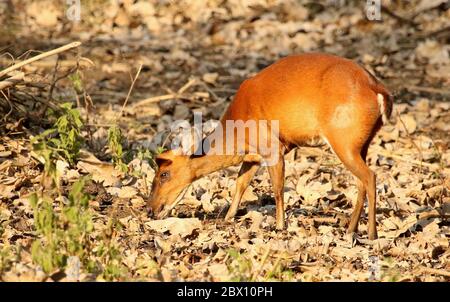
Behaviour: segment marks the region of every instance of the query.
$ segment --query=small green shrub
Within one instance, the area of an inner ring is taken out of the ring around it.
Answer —
[[[69,257],[74,257],[82,265],[82,269],[107,280],[116,280],[123,277],[126,272],[122,263],[121,254],[114,241],[114,229],[119,225],[111,220],[107,223],[106,229],[94,230],[94,218],[95,212],[89,209],[90,196],[83,191],[87,178],[81,178],[72,185],[68,193],[64,193],[61,187],[60,180],[56,167],[57,159],[65,160],[71,165],[76,163],[83,140],[81,136],[82,121],[78,110],[72,108],[72,104],[63,104],[61,113],[56,119],[53,127],[36,136],[32,141],[34,151],[41,157],[44,165],[44,176],[52,179],[51,186],[39,193],[33,193],[29,198],[34,214],[34,226],[37,238],[33,243],[31,249],[32,260],[41,267],[45,273],[49,274],[66,269]],[[118,158],[123,159],[122,148],[117,147],[122,138],[121,133],[112,131],[111,140],[117,148],[115,151]],[[59,197],[59,203],[55,203],[55,196]]]
[[[243,255],[236,250],[231,249],[228,250],[229,260],[227,263],[228,270],[232,277],[230,281],[236,282],[240,282],[251,281],[252,277],[253,269],[252,262],[244,255]]]
[[[263,276],[263,281],[289,281],[293,279],[294,275],[292,271],[287,269],[283,262],[284,257],[279,256],[275,263],[271,265],[264,266],[269,255],[269,252],[267,255],[263,256],[258,265],[254,266],[249,258],[247,254],[243,254],[236,250],[230,249],[228,253],[227,267],[230,274],[232,276],[230,281],[241,282],[256,281],[258,277],[263,274],[263,266],[269,269]]]
[[[60,203],[60,212],[55,210],[52,200],[48,197],[40,197],[35,193],[31,195],[30,201],[34,211],[34,225],[39,238],[32,244],[32,257],[33,261],[40,265],[46,273],[51,273],[58,269],[64,268],[68,257],[77,255],[87,268],[92,267],[89,257],[90,237],[93,230],[92,215],[88,209],[89,196],[82,192],[86,179],[82,178],[74,184],[69,194],[67,203]]]
[[[117,169],[123,172],[128,172],[128,167],[126,164],[127,151],[126,153],[123,148],[124,140],[120,126],[114,125],[108,129],[108,146],[110,150],[112,158],[113,163]]]
[[[9,270],[13,262],[18,262],[19,258],[19,252],[17,252],[17,247],[13,246],[0,244],[0,280],[1,282],[1,277],[3,273]]]
[[[69,164],[73,165],[78,157],[80,149],[84,141],[81,135],[81,131],[83,124],[78,110],[72,108],[72,103],[66,103],[61,105],[61,109],[62,111],[56,120],[53,127],[46,130],[32,139],[33,149],[35,152],[43,157],[46,164],[50,165],[57,159],[65,159]],[[54,167],[47,166],[44,170],[51,171]]]
[[[32,245],[32,260],[39,265],[48,275],[65,268],[69,257],[74,256],[78,258],[86,271],[98,275],[107,280],[113,280],[118,279],[125,275],[126,271],[122,265],[121,254],[113,240],[115,229],[121,226],[110,219],[108,223],[106,229],[101,231],[98,235],[94,234],[93,213],[88,206],[90,196],[82,191],[86,182],[86,178],[82,178],[73,184],[68,196],[67,202],[60,203],[60,208],[57,212],[50,198],[46,197],[40,197],[35,193],[29,198],[34,211],[34,224],[38,237]]]

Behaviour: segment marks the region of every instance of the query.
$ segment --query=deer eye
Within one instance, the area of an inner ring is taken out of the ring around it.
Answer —
[[[169,176],[170,178],[170,173],[167,171],[163,172],[160,174],[160,177],[161,181],[165,181],[168,180]]]

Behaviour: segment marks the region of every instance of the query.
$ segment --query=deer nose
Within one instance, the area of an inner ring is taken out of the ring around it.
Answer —
[[[146,208],[147,208],[147,212],[149,217],[154,218],[160,213],[163,208],[163,204],[155,204],[151,202],[148,202]]]
[[[148,204],[146,206],[147,213],[149,217],[153,217],[153,211],[152,207]]]

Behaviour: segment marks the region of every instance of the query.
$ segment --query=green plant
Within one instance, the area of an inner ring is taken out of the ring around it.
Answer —
[[[268,264],[267,260],[270,254],[270,251],[261,258],[259,265],[254,266],[249,257],[245,254],[243,254],[236,250],[231,249],[227,251],[228,256],[227,265],[228,270],[232,277],[230,281],[240,282],[247,281],[256,281],[258,277],[263,274],[263,268],[267,269],[263,279],[265,281],[288,281],[293,279],[294,274],[291,270],[287,269],[285,263],[283,263],[286,258],[280,254],[274,264]],[[265,266],[267,262],[267,266]]]
[[[9,221],[9,220],[3,213],[1,207],[0,209],[0,238],[1,238],[4,232]]]
[[[139,147],[137,150],[137,158],[144,161],[144,160],[151,164],[154,160],[154,156],[150,150],[148,149],[142,148],[144,147]]]
[[[31,247],[32,261],[41,266],[44,272],[50,274],[66,268],[70,256],[77,260],[87,272],[92,273],[106,280],[120,279],[126,271],[122,265],[121,254],[114,241],[114,228],[119,226],[110,219],[107,223],[106,230],[94,230],[94,218],[95,212],[89,209],[90,196],[83,191],[87,178],[81,178],[72,185],[68,193],[62,191],[60,177],[56,165],[57,160],[64,160],[74,165],[83,142],[81,131],[83,124],[78,110],[72,108],[72,104],[63,104],[52,128],[48,129],[32,139],[33,148],[40,158],[44,165],[44,177],[52,180],[51,185],[39,193],[32,194],[29,199],[33,209],[36,238]],[[111,141],[116,148],[114,153],[121,161],[124,156],[120,143],[122,138],[120,130],[111,131]],[[58,196],[59,203],[55,203],[54,196]],[[77,78],[72,78],[73,83],[77,83]]]
[[[142,280],[149,278],[163,280],[161,269],[157,262],[154,260],[152,258],[149,254],[146,254],[136,259],[135,271],[136,275],[143,279]]]
[[[128,172],[128,167],[125,162],[127,154],[123,149],[124,140],[120,126],[114,125],[108,129],[108,144],[111,154],[113,162],[116,168],[123,172]]]
[[[165,151],[166,151],[165,147],[159,146],[158,147],[156,150],[156,155],[158,155],[164,152]]]
[[[40,265],[46,273],[50,273],[65,267],[68,256],[78,256],[85,266],[89,268],[93,267],[89,257],[90,243],[89,239],[93,230],[92,215],[88,208],[89,196],[82,192],[86,179],[82,178],[72,186],[68,198],[67,203],[60,203],[59,211],[54,208],[52,200],[48,197],[40,197],[35,193],[31,195],[30,202],[34,211],[34,225],[39,238],[32,244],[32,257],[33,261]]]
[[[43,271],[49,274],[65,268],[69,257],[74,256],[78,258],[83,266],[88,272],[97,274],[108,280],[118,279],[127,271],[122,267],[121,254],[113,240],[115,229],[121,226],[110,219],[106,228],[98,235],[94,235],[93,212],[88,208],[90,196],[83,191],[87,178],[82,178],[73,184],[66,202],[61,202],[59,208],[55,208],[50,198],[46,197],[40,197],[35,193],[31,195],[30,201],[34,211],[34,223],[38,239],[33,243],[31,252],[33,261],[42,267]]]
[[[16,247],[7,245],[4,245],[0,244],[0,280],[4,272],[9,270],[13,262],[17,262],[19,253],[16,251]]]
[[[68,77],[71,82],[73,87],[77,94],[78,93],[82,93],[83,91],[83,84],[80,73],[77,69],[77,71],[69,75]]]
[[[121,254],[114,242],[114,236],[115,230],[119,230],[123,227],[118,221],[114,219],[110,219],[107,224],[106,228],[102,234],[98,239],[100,243],[96,249],[96,255],[100,260],[103,267],[103,271],[100,277],[108,281],[112,280],[119,279],[125,275],[126,271],[125,267],[122,265]]]
[[[279,262],[275,263],[271,270],[266,273],[264,282],[265,281],[269,282],[272,281],[291,281],[294,277],[294,273],[292,270],[286,269],[286,266],[282,263],[278,261]]]
[[[50,172],[55,167],[49,166],[53,163],[55,159],[65,159],[70,164],[74,164],[79,155],[80,149],[83,143],[83,138],[81,135],[81,131],[83,124],[78,110],[73,108],[71,103],[65,103],[60,106],[61,110],[52,128],[46,130],[32,139],[33,150],[39,155],[43,157],[46,165],[45,170]]]
[[[108,147],[110,151],[113,163],[117,169],[125,173],[130,172],[127,165],[132,159],[137,157],[141,160],[146,160],[150,164],[152,168],[156,169],[157,167],[156,163],[154,159],[158,154],[160,154],[166,150],[165,148],[160,146],[153,153],[149,150],[142,147],[138,147],[137,149],[124,150],[125,143],[125,139],[123,135],[120,127],[116,124],[115,124],[109,128],[108,133]],[[133,175],[139,177],[139,175],[135,174]]]
[[[236,250],[230,249],[227,253],[229,257],[227,263],[227,267],[232,277],[230,281],[238,282],[251,281],[252,277],[253,269],[252,262],[244,255],[243,255]]]
[[[401,273],[396,265],[395,260],[391,257],[384,257],[384,258],[381,264],[382,264],[380,268],[381,272],[381,276],[380,280],[383,281],[392,282],[396,282],[401,279]]]

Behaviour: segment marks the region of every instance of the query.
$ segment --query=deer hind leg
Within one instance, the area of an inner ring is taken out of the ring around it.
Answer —
[[[369,228],[368,232],[370,241],[377,238],[376,221],[376,178],[375,173],[365,164],[365,156],[367,151],[363,151],[370,142],[369,138],[366,143],[362,144],[354,143],[347,139],[344,143],[338,139],[334,140],[330,137],[328,140],[332,149],[346,167],[358,180],[357,184],[358,188],[358,195],[355,207],[348,230],[348,232],[352,232],[356,230],[362,210],[367,191],[367,193],[369,208],[368,214],[369,218]],[[334,136],[337,137],[346,137],[345,136]]]
[[[366,190],[364,185],[357,177],[356,181],[357,181],[358,194],[355,206],[351,216],[350,222],[347,231],[347,233],[355,233],[358,229],[358,225],[361,214],[363,209],[364,203],[366,199]]]
[[[226,215],[225,220],[230,220],[236,215],[240,202],[245,191],[249,185],[251,180],[259,168],[260,164],[256,162],[244,162],[241,167],[236,182],[236,190],[234,195],[233,200],[228,211]]]
[[[358,224],[363,208],[367,195],[367,192],[363,182],[358,178],[356,177],[358,191],[357,200],[353,211],[351,217],[350,223],[347,230],[347,233],[352,233],[356,232],[358,228]],[[365,163],[366,160],[367,152],[369,144],[370,143],[366,143],[361,151],[361,157]]]
[[[284,161],[284,156],[280,155],[277,162],[272,165],[268,166],[268,169],[272,184],[274,194],[276,203],[276,228],[279,230],[283,230],[285,227],[285,220],[284,199],[283,195],[284,183],[284,174],[285,170]]]

